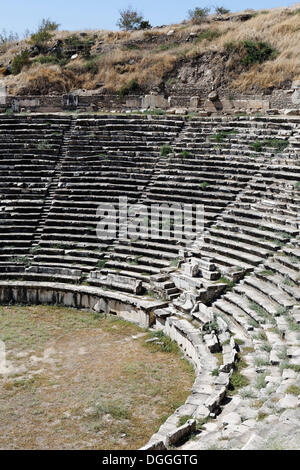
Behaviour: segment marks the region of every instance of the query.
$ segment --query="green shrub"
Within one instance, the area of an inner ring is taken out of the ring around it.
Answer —
[[[140,91],[140,86],[136,79],[133,79],[130,81],[125,85],[124,85],[118,90],[118,94],[119,98],[123,98],[128,94]]]
[[[210,8],[209,7],[199,8],[201,7],[196,7],[196,8],[188,10],[188,16],[190,21],[194,24],[201,24],[206,18],[210,10]]]
[[[58,29],[60,25],[57,23],[48,18],[44,19],[43,18],[39,27],[39,31],[54,31],[58,30]]]
[[[233,130],[229,131],[222,131],[211,137],[210,138],[210,139],[214,139],[217,143],[219,143],[223,142],[224,138],[228,136],[233,135],[237,133],[237,131]]]
[[[265,147],[270,147],[274,148],[276,152],[280,152],[284,150],[289,144],[288,141],[280,139],[269,139],[271,140],[258,141],[258,140],[248,146],[256,152],[261,152],[263,151]]]
[[[42,20],[37,32],[31,35],[31,42],[36,45],[41,45],[47,42],[52,38],[52,34],[49,32],[58,30],[59,24],[47,18]]]
[[[216,6],[215,9],[215,13],[218,15],[224,15],[229,13],[230,11],[230,10],[225,8],[222,6]]]
[[[234,281],[224,276],[223,276],[218,279],[217,283],[223,283],[227,284],[228,288],[233,288],[235,284]]]
[[[23,67],[29,64],[30,63],[29,58],[30,56],[29,51],[25,50],[15,56],[12,63],[12,71],[13,75],[17,75],[22,72]]]
[[[160,154],[165,157],[169,155],[169,154],[173,152],[172,146],[171,148],[169,145],[163,145],[160,150]]]
[[[259,41],[243,40],[245,41],[238,41],[227,43],[224,45],[226,53],[237,53],[240,57],[242,64],[246,66],[250,66],[256,63],[262,63],[268,60],[272,60],[277,56],[279,52],[269,44],[265,42]]]
[[[264,142],[259,141],[255,141],[255,142],[249,145],[250,149],[251,149],[256,152],[262,152],[264,147]]]
[[[31,42],[35,45],[41,45],[44,43],[48,42],[52,37],[51,33],[47,32],[49,31],[39,31],[38,32],[31,35]]]
[[[180,154],[180,156],[184,157],[188,157],[191,156],[191,153],[185,150],[186,151],[182,151]]]
[[[106,260],[101,260],[99,261],[97,266],[99,270],[103,269],[105,265],[107,262]]]
[[[232,375],[230,379],[230,385],[229,387],[231,391],[231,394],[235,394],[240,388],[246,387],[250,383],[248,378],[240,373],[239,371],[235,370]]]
[[[197,39],[197,41],[205,40],[212,41],[217,38],[221,36],[222,34],[220,31],[216,30],[206,29],[208,30],[199,33]]]
[[[94,59],[89,59],[84,65],[84,71],[96,75],[98,72],[98,64],[96,60]]]
[[[68,62],[68,59],[64,58],[59,58],[59,57],[55,55],[51,55],[45,56],[41,55],[34,60],[35,63],[48,64],[57,64],[61,66],[65,66]]]
[[[261,411],[260,410],[257,417],[257,421],[263,421],[266,417],[270,416],[268,414]]]
[[[145,20],[142,14],[136,10],[133,10],[131,6],[119,11],[121,17],[118,19],[117,26],[121,29],[126,31],[151,29],[151,26],[148,20]]]

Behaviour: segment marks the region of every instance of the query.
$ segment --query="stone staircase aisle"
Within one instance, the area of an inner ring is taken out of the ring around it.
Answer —
[[[72,116],[70,121],[70,125],[68,129],[64,133],[60,153],[60,157],[54,170],[53,176],[46,193],[43,206],[37,226],[34,235],[32,242],[32,253],[29,257],[33,260],[34,253],[38,248],[43,233],[47,218],[51,208],[55,194],[59,184],[60,178],[62,174],[62,168],[64,160],[68,157],[69,145],[71,138],[73,132],[76,124],[76,119]]]

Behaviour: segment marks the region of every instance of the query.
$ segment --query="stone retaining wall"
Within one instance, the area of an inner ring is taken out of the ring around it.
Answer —
[[[213,357],[205,346],[202,339],[200,330],[194,327],[191,323],[186,320],[181,320],[176,317],[170,317],[166,319],[164,333],[176,342],[185,355],[194,365],[196,377],[191,394],[183,405],[178,408],[166,421],[160,428],[158,432],[153,435],[147,444],[141,450],[153,450],[172,446],[196,431],[196,419],[203,419],[213,416],[215,412],[225,397],[230,382],[230,378],[234,367],[233,363],[216,377],[212,373],[216,365]],[[184,416],[190,416],[190,419],[183,425],[179,427],[179,419]],[[235,350],[235,344],[233,340],[230,345],[226,345],[234,352]]]
[[[144,328],[150,327],[154,321],[154,317],[153,310],[161,306],[165,306],[166,302],[154,301],[150,301],[133,297],[129,295],[124,295],[117,292],[112,292],[94,288],[87,286],[79,286],[60,283],[55,283],[20,281],[12,282],[0,281],[0,304],[38,304],[61,305],[81,309],[87,309],[95,311],[99,313],[113,314],[128,321],[135,323]]]
[[[101,110],[121,112],[133,109],[153,109],[157,108],[166,110],[174,108],[184,108],[188,110],[203,110],[212,113],[231,113],[248,110],[254,112],[264,112],[269,109],[276,109],[295,108],[300,109],[300,101],[295,103],[293,89],[289,90],[276,90],[270,95],[257,95],[225,94],[221,92],[216,100],[211,100],[199,93],[199,90],[189,89],[184,91],[180,90],[176,93],[168,95],[150,94],[145,96],[139,95],[129,95],[121,98],[115,93],[91,93],[83,91],[71,93],[67,95],[48,96],[44,95],[38,96],[6,96],[6,100],[0,102],[0,110],[12,109],[16,112],[26,111],[37,112],[55,112],[72,110],[85,111],[94,111]]]

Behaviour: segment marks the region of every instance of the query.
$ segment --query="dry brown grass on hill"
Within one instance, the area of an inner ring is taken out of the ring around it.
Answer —
[[[81,87],[83,82],[83,78],[77,76],[71,71],[63,70],[58,66],[50,66],[46,67],[40,65],[31,70],[26,73],[26,79],[24,82],[20,82],[18,88],[14,91],[22,95],[46,95],[54,92],[59,94],[66,93],[68,90]]]
[[[178,67],[192,60],[200,63],[204,54],[213,51],[219,52],[220,65],[226,58],[225,75],[221,80],[229,87],[245,92],[254,92],[273,87],[288,87],[291,81],[300,77],[300,58],[299,54],[300,32],[300,3],[291,7],[257,11],[251,10],[252,18],[247,21],[217,21],[210,15],[202,25],[193,25],[188,22],[145,31],[124,32],[100,31],[85,31],[88,37],[94,38],[95,44],[91,50],[93,66],[90,71],[86,68],[88,60],[81,56],[75,61],[70,61],[65,65],[44,65],[40,67],[33,63],[31,68],[24,68],[19,75],[6,77],[5,80],[12,94],[22,90],[37,88],[39,73],[41,77],[40,88],[46,91],[52,88],[53,92],[67,91],[81,87],[88,89],[95,89],[100,81],[107,90],[117,91],[131,80],[136,79],[141,87],[147,90],[166,82],[170,76],[176,76]],[[263,63],[241,68],[237,57],[226,56],[225,44],[245,40],[266,42],[279,52],[276,57]],[[5,64],[30,44],[28,40],[18,44],[13,43],[9,49],[0,56],[0,61]],[[75,32],[58,31],[54,33],[51,45],[58,39],[64,40],[74,35],[80,36],[81,31]],[[190,42],[185,41],[191,32],[197,34],[197,38]],[[102,42],[100,50],[96,48],[100,40]],[[171,36],[166,35],[171,30],[175,30]]]

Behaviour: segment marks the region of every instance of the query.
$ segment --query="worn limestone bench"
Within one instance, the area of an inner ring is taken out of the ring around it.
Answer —
[[[154,316],[153,311],[157,308],[162,308],[166,306],[166,302],[133,296],[129,294],[125,295],[115,291],[110,291],[88,286],[59,283],[20,281],[10,282],[0,280],[0,303],[5,305],[13,303],[30,305],[31,304],[61,305],[81,309],[89,309],[100,313],[117,315],[124,319],[135,323],[142,327],[146,328],[150,327],[154,320]]]

